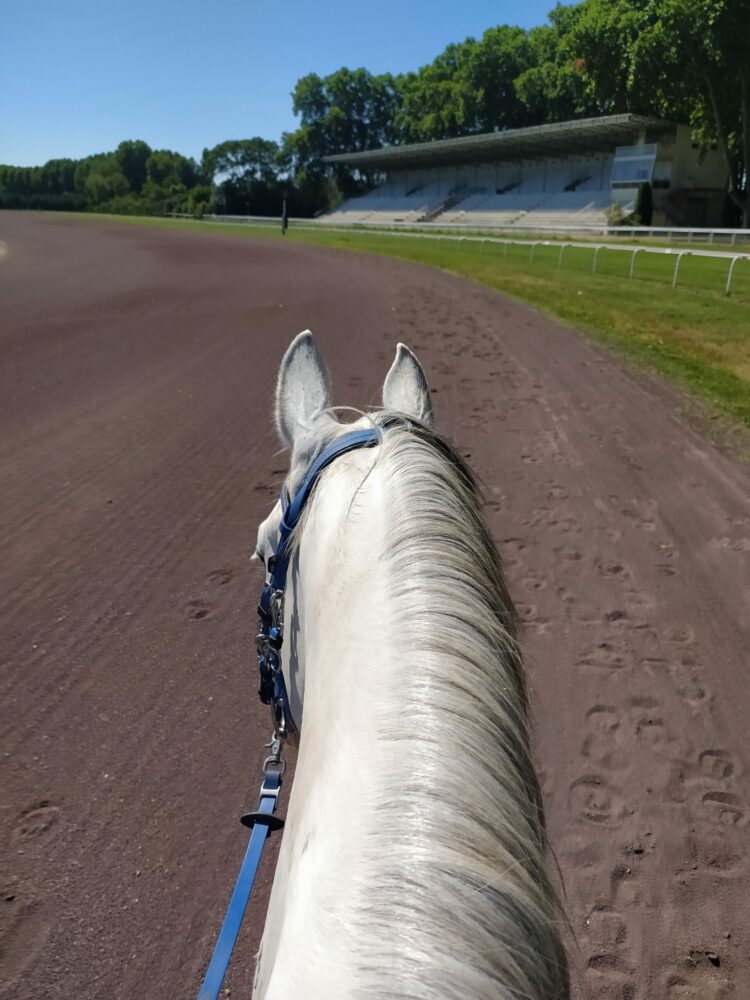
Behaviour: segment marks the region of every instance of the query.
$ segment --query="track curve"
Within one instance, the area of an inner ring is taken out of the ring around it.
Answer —
[[[271,407],[277,361],[292,335],[313,328],[333,369],[336,402],[364,406],[375,398],[399,339],[414,347],[430,374],[439,426],[459,444],[485,483],[490,518],[526,628],[527,660],[534,690],[538,754],[553,839],[581,957],[574,959],[593,996],[611,999],[750,997],[748,656],[750,645],[750,479],[678,418],[672,393],[632,375],[585,339],[531,309],[468,282],[423,267],[310,246],[5,212],[0,215],[0,238],[8,247],[0,266],[0,448],[3,621],[2,662],[2,869],[0,997],[22,1000],[193,996],[242,853],[244,833],[235,819],[254,797],[268,719],[256,704],[252,641],[258,574],[246,560],[284,467],[272,430]],[[257,932],[246,926],[228,985],[234,996],[249,993]],[[272,853],[263,863],[260,906],[272,879]]]

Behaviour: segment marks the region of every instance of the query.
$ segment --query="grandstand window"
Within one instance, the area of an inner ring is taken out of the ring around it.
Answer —
[[[615,161],[612,173],[612,184],[637,184],[650,181],[654,162],[652,158],[645,159],[633,159],[625,161]]]
[[[656,156],[657,148],[656,144],[640,144],[627,147],[617,147],[612,170],[611,183],[613,187],[637,186],[642,183],[651,182]]]

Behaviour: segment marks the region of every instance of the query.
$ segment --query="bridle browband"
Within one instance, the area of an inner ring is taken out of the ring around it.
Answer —
[[[216,944],[197,1000],[217,1000],[255,879],[263,847],[269,833],[284,826],[284,820],[273,814],[278,803],[285,766],[281,753],[286,736],[297,728],[292,720],[280,656],[284,630],[284,594],[292,550],[292,536],[321,473],[338,457],[351,451],[380,444],[382,437],[381,427],[343,433],[313,460],[293,500],[284,483],[280,497],[282,516],[276,553],[268,562],[268,578],[261,595],[258,611],[260,621],[256,641],[260,675],[259,694],[262,702],[271,706],[274,722],[274,731],[263,767],[264,774],[258,809],[241,817],[241,822],[253,831]]]
[[[260,678],[259,695],[262,702],[271,706],[276,734],[283,737],[297,729],[292,717],[279,654],[283,640],[284,622],[283,618],[284,596],[289,565],[292,553],[292,534],[300,519],[320,475],[336,458],[351,451],[379,444],[382,439],[382,430],[373,427],[343,434],[321,451],[310,466],[292,501],[286,485],[282,485],[280,499],[282,514],[278,543],[275,555],[268,563],[269,575],[261,594],[258,610],[259,630],[256,639]]]

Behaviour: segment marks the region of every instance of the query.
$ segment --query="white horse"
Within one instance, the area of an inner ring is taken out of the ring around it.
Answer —
[[[256,973],[254,996],[259,1000],[341,1000],[355,998],[447,1000],[562,1000],[569,996],[568,971],[561,936],[562,917],[545,866],[545,837],[541,797],[530,753],[525,684],[514,616],[497,553],[484,522],[477,484],[462,458],[435,432],[428,384],[417,358],[401,344],[383,387],[384,410],[341,425],[332,411],[327,369],[310,332],[297,336],[283,359],[278,379],[276,424],[292,456],[287,485],[292,498],[313,459],[339,435],[358,427],[380,427],[381,444],[339,456],[322,474],[296,532],[286,591],[283,668],[292,714],[301,731],[298,760]],[[257,553],[267,564],[276,550],[281,513],[279,504],[259,529]]]

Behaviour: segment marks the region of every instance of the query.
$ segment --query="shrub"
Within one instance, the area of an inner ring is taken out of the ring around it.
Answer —
[[[604,212],[609,227],[615,227],[623,224],[624,214],[621,205],[617,202],[613,202]]]

